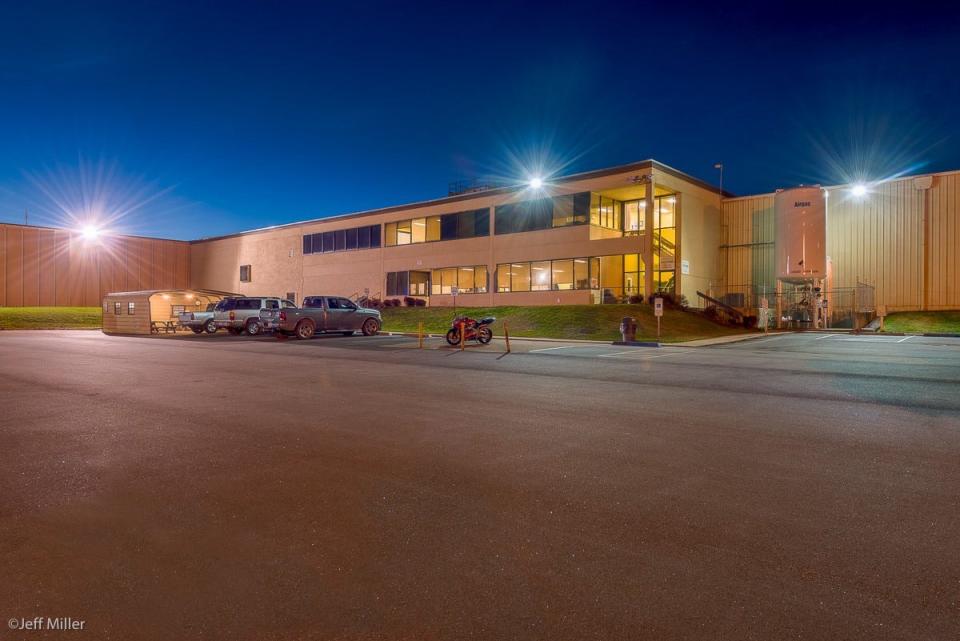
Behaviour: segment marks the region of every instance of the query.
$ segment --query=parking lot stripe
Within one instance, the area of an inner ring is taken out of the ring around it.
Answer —
[[[572,347],[576,347],[578,346],[560,346],[548,348],[543,348],[539,349],[529,350],[529,353],[542,352],[550,351],[554,350],[567,349]]]
[[[901,343],[909,339],[914,338],[913,334],[908,336],[906,336],[896,342]]]

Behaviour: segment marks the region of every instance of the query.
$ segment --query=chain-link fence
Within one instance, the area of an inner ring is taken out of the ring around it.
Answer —
[[[706,308],[718,308],[722,312],[724,306],[729,306],[744,315],[759,315],[764,298],[769,310],[771,327],[777,325],[777,309],[780,313],[780,326],[799,328],[814,327],[818,303],[824,308],[827,327],[852,328],[862,327],[876,316],[874,286],[860,282],[855,287],[837,288],[818,293],[808,286],[795,286],[784,284],[780,294],[767,288],[748,286],[736,286],[706,294],[720,303],[720,306],[708,300],[698,301]]]

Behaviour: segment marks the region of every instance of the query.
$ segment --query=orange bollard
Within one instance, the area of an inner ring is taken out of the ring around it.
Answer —
[[[511,353],[508,325],[506,321],[504,321],[504,334],[506,346],[506,353]]]
[[[465,323],[461,320],[460,327],[460,347],[461,351],[465,350]]]
[[[421,321],[418,325],[418,348],[421,349],[423,348],[423,322]]]

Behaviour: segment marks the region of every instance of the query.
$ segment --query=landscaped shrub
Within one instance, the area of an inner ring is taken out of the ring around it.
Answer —
[[[641,296],[637,295],[631,295],[629,298],[629,303],[632,304],[641,304],[643,303],[643,299]]]
[[[408,296],[407,296],[403,298],[404,305],[411,307],[416,305],[416,299],[412,297]]]

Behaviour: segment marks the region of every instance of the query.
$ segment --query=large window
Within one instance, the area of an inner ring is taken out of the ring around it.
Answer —
[[[456,287],[459,294],[487,293],[487,269],[486,265],[452,267],[432,270],[431,279],[432,284],[430,292],[434,295],[448,295],[453,293],[452,287]]]
[[[405,296],[409,295],[409,272],[404,271],[400,272],[388,272],[386,275],[386,296]]]
[[[623,230],[626,235],[638,235],[645,229],[645,220],[646,200],[634,200],[623,203],[623,210],[624,219]]]
[[[327,253],[362,249],[377,248],[381,246],[381,240],[380,225],[369,225],[341,230],[303,235],[303,254]]]
[[[496,207],[496,234],[504,234],[539,230],[576,225],[587,224],[589,219],[591,192],[580,193],[506,204]]]
[[[500,264],[497,267],[497,292],[517,292],[586,289],[598,289],[600,280],[600,267],[599,258],[577,258]]]
[[[595,193],[591,195],[590,212],[590,224],[609,229],[618,230],[622,229],[622,202]]]
[[[481,237],[489,235],[489,208],[473,210],[385,223],[385,245],[390,246]]]
[[[606,303],[627,302],[632,297],[642,294],[643,280],[643,263],[639,254],[630,254],[500,264],[497,268],[497,292],[559,291],[564,290],[599,290],[594,299]]]
[[[251,265],[240,265],[240,282],[251,282],[252,277],[251,272]]]
[[[658,292],[673,292],[675,288],[676,224],[676,196],[671,195],[655,199],[653,249],[654,289]]]
[[[495,231],[496,235],[549,229],[553,227],[553,199],[549,198],[505,204],[495,208]]]

